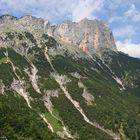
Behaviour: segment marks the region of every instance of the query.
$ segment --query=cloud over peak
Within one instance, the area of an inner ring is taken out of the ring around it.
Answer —
[[[122,41],[117,41],[116,43],[118,50],[125,53],[131,55],[129,56],[140,58],[140,43],[136,44],[137,43],[132,43],[131,41],[127,41],[121,42]]]
[[[0,0],[0,13],[3,14],[12,14],[18,16],[23,15],[21,14],[27,15],[31,15],[39,17],[47,18],[48,19],[52,22],[59,22],[59,20],[61,21],[65,19],[65,20],[70,19],[74,21],[78,21],[86,17],[90,19],[94,19],[96,17],[95,14],[96,12],[100,11],[103,6],[103,4],[105,0],[98,0],[94,1],[92,0],[60,0],[62,1],[54,0],[23,0],[25,1],[17,0]]]
[[[72,20],[75,21],[79,21],[83,19],[84,18],[94,19],[98,17],[96,17],[96,12],[100,11],[104,5],[104,0],[95,0],[97,1],[90,0],[79,0],[78,4],[72,9]]]

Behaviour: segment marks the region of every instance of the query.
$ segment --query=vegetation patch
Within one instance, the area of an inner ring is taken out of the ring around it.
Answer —
[[[47,118],[47,120],[50,123],[56,133],[57,131],[62,131],[63,130],[63,128],[60,121],[59,121],[59,115],[58,112],[56,111],[53,112],[53,115],[51,114],[49,112],[45,113],[45,116]],[[56,118],[54,116],[56,115]],[[53,116],[53,115],[55,115]]]
[[[0,64],[2,64],[5,63],[3,64],[9,63],[10,59],[6,57],[4,57],[0,59]]]

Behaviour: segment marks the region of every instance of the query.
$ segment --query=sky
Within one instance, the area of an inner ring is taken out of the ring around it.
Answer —
[[[0,15],[4,15],[6,14],[16,16],[18,17],[26,15],[30,15],[47,19],[53,24],[56,24],[61,23],[66,20],[71,20],[77,22],[81,20],[86,17],[86,18],[91,19],[97,19],[102,20],[112,29],[117,47],[119,51],[121,51],[130,55],[130,56],[140,58],[140,0],[0,0]]]

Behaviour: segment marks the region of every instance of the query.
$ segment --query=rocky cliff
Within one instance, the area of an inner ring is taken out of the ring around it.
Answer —
[[[46,30],[49,34],[55,37],[64,42],[66,42],[70,44],[73,44],[80,48],[85,52],[91,52],[104,48],[108,48],[115,51],[117,50],[116,47],[112,33],[112,32],[102,21],[94,20],[89,20],[85,18],[86,19],[84,19],[77,23],[75,22],[68,21],[56,26],[48,26]]]
[[[75,22],[67,21],[59,25],[55,25],[55,26],[49,24],[49,21],[40,18],[36,18],[31,16],[27,16],[19,18],[14,17],[10,16],[2,16],[0,19],[0,32],[4,31],[6,29],[12,30],[29,31],[33,33],[34,33],[35,37],[38,38],[38,36],[44,32],[44,33],[48,33],[49,35],[54,37],[60,44],[66,43],[70,45],[73,45],[78,48],[82,49],[84,53],[89,53],[100,52],[100,50],[106,48],[110,49],[114,51],[117,51],[112,32],[102,21],[94,20],[89,20],[85,18],[79,22]]]

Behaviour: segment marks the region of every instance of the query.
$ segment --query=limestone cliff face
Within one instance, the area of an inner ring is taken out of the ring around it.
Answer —
[[[22,31],[37,32],[43,32],[44,30],[44,21],[45,23],[44,19],[38,18],[31,16],[27,16],[21,17],[19,18],[7,15],[3,16],[1,16],[0,19],[0,33],[4,31],[6,31],[6,29],[16,31]]]
[[[54,36],[60,40],[65,42],[73,44],[77,46],[82,49],[83,49],[84,52],[89,51],[91,52],[96,50],[97,49],[105,48],[109,48],[115,51],[117,50],[116,47],[112,33],[112,31],[102,22],[97,20],[93,20],[83,19],[83,20],[77,23],[68,21],[59,25],[51,27],[48,27],[47,31],[50,35]]]
[[[41,34],[46,33],[51,36],[52,36],[59,41],[58,42],[63,46],[63,42],[70,44],[68,45],[73,45],[78,48],[82,49],[84,53],[90,52],[90,53],[101,50],[103,48],[109,48],[112,50],[117,51],[112,32],[102,21],[94,20],[90,20],[86,19],[86,18],[79,22],[75,22],[67,21],[61,24],[53,26],[49,24],[48,20],[40,19],[42,18],[37,18],[30,16],[26,16],[19,18],[18,18],[11,16],[1,16],[0,19],[0,33],[4,32],[7,28],[7,30],[22,31],[27,31],[33,33],[33,34],[37,40]]]

